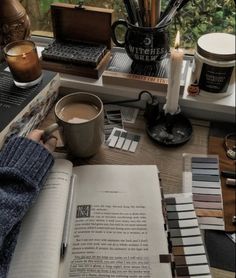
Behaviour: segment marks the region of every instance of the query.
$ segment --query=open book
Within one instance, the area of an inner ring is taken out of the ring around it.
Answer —
[[[24,219],[16,248],[11,265],[8,278],[67,278],[71,277],[86,278],[95,277],[104,278],[133,277],[152,278],[163,277],[167,278],[172,276],[170,263],[160,263],[160,255],[168,253],[167,235],[164,226],[164,219],[162,211],[162,205],[157,166],[113,165],[91,165],[75,167],[67,160],[58,159],[55,164],[37,201]],[[73,208],[70,220],[70,235],[67,248],[64,257],[60,256],[64,222],[65,218],[71,178],[72,174],[76,175],[74,191]]]

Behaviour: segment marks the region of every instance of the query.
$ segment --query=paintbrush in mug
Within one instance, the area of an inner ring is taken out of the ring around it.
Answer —
[[[160,18],[161,4],[161,0],[151,0],[151,16],[150,14],[151,18],[150,20],[151,22],[151,27],[155,27],[158,22]]]
[[[179,0],[175,1],[175,2],[171,8],[164,17],[160,20],[156,26],[156,27],[160,28],[166,25],[170,22],[171,22],[174,16],[176,15],[177,11],[177,10],[180,6],[184,0]]]
[[[184,0],[180,5],[178,9],[177,8],[177,12],[178,12],[189,2],[191,1],[189,0]]]
[[[138,25],[138,21],[136,11],[135,5],[133,1],[134,0],[123,0],[127,13],[129,22],[132,24],[137,26]]]
[[[164,11],[162,13],[160,17],[160,21],[165,17],[166,17],[171,9],[175,4],[176,0],[170,0]],[[177,9],[177,13],[178,12],[191,0],[183,0],[182,2]]]
[[[162,13],[161,15],[158,23],[164,18],[166,17],[170,10],[173,6],[175,4],[176,0],[170,0],[165,9]]]

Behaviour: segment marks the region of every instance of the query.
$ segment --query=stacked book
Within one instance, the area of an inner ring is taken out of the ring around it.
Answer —
[[[25,89],[20,89],[14,85],[11,73],[3,68],[0,71],[0,119],[1,117],[0,126],[0,148],[9,137],[16,134],[21,135],[25,135],[33,129],[44,119],[57,97],[60,81],[58,73],[47,71],[43,71],[43,79],[41,83],[33,87]]]
[[[112,58],[107,68],[102,75],[102,79],[104,84],[129,87],[136,88],[144,90],[152,90],[156,91],[167,92],[168,80],[169,56],[154,65],[152,64],[135,64],[129,57],[126,52],[123,48],[114,47],[112,50]],[[192,59],[191,57],[184,57],[183,65],[182,69],[180,87],[180,93],[183,93],[184,88],[186,80],[187,73]]]

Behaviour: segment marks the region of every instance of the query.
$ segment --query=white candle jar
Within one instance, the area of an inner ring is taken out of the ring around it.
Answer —
[[[235,36],[230,34],[220,33],[210,33],[200,37],[197,43],[197,49],[195,52],[194,63],[193,67],[192,72],[191,82],[199,84],[200,94],[202,95],[218,97],[224,97],[230,95],[234,92],[235,84]]]

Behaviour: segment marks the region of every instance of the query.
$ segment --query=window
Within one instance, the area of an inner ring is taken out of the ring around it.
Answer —
[[[172,42],[174,41],[174,37],[178,28],[181,33],[181,46],[187,48],[193,48],[198,38],[205,33],[214,32],[218,32],[235,33],[235,5],[233,0],[213,0],[209,1],[205,0],[190,0],[174,19],[169,26],[170,37]],[[40,0],[21,0],[20,2],[24,5],[31,20],[31,28],[33,34],[46,35],[52,35],[51,21],[50,16],[50,4],[54,2],[65,2],[73,4],[78,4],[79,1],[71,0],[66,1]],[[111,8],[115,10],[115,19],[128,17],[122,0],[84,0],[84,5],[94,6],[98,6],[107,8]],[[167,0],[162,0],[162,11],[169,1]]]

